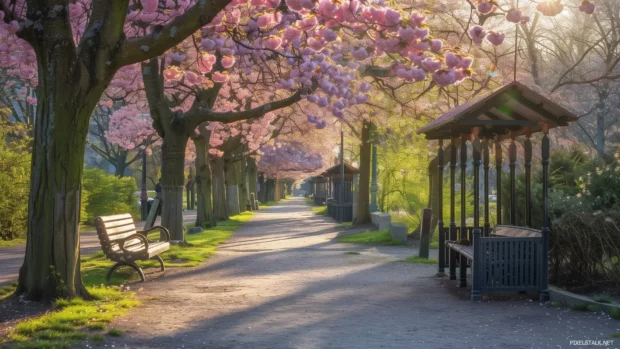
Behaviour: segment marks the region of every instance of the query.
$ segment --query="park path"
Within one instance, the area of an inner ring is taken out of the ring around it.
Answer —
[[[336,226],[330,219],[313,215],[302,198],[295,198],[260,211],[205,263],[199,267],[166,271],[163,277],[132,286],[143,290],[139,293],[145,304],[116,320],[113,326],[125,332],[124,337],[107,339],[107,346],[138,348],[455,348],[568,348],[570,339],[611,339],[610,334],[620,329],[620,323],[601,315],[551,308],[526,300],[497,301],[473,305],[462,291],[434,278],[436,266],[393,262],[412,253],[413,249],[405,247],[377,247],[338,243],[333,240],[337,235]],[[344,254],[356,250],[360,255]]]
[[[6,247],[0,247],[0,286],[12,283],[17,280],[19,269],[23,263],[25,251],[25,244],[16,246]],[[95,231],[87,231],[81,233],[80,238],[81,255],[91,254],[101,250],[101,247],[97,235]],[[184,222],[186,223],[195,221],[196,215],[196,210],[184,212]],[[136,221],[135,224],[138,229],[141,229],[144,225],[144,221]],[[160,217],[158,217],[155,224],[159,224]]]

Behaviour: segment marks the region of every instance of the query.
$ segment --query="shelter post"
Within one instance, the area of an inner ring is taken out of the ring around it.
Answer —
[[[502,156],[503,154],[500,137],[497,135],[495,143],[495,157],[496,179],[496,225],[502,224],[502,188],[501,181],[502,183],[502,163],[503,161]]]
[[[439,139],[438,143],[439,147],[438,152],[438,174],[437,179],[438,201],[438,229],[439,247],[438,258],[439,262],[438,265],[438,274],[443,276],[445,273],[445,235],[443,217],[443,179],[444,157],[443,140]]]
[[[515,135],[511,133],[511,142],[509,148],[509,158],[510,180],[510,199],[511,197],[510,206],[510,224],[514,226],[516,225],[516,161],[517,155],[515,139]]]
[[[474,175],[473,183],[474,187],[473,191],[474,195],[474,225],[472,233],[472,243],[474,250],[474,256],[480,256],[480,244],[481,231],[480,226],[480,206],[479,189],[481,157],[481,144],[479,134],[479,128],[473,128],[473,134],[474,138],[472,144],[472,151]],[[481,298],[480,293],[480,273],[477,273],[472,270],[472,301],[480,301]],[[474,262],[471,269],[479,267],[479,263]]]
[[[532,150],[531,133],[529,130],[526,134],[526,140],[524,143],[524,156],[525,178],[525,198],[526,226],[532,227],[532,222],[531,199],[531,177],[532,155]]]
[[[549,300],[548,277],[548,269],[549,237],[550,233],[549,222],[549,207],[548,200],[549,178],[550,141],[548,136],[549,128],[548,124],[543,124],[542,131],[543,129],[544,135],[542,141],[542,151],[543,185],[543,217],[542,240],[542,247],[543,253],[542,260],[541,275],[542,279],[541,282],[540,301],[544,302]]]
[[[485,217],[484,232],[484,236],[488,237],[490,233],[490,219],[489,190],[489,173],[490,163],[489,140],[485,139],[482,143],[483,151],[483,162],[484,184],[484,194],[485,196],[484,201],[485,211],[484,215]]]
[[[455,200],[456,174],[457,152],[457,139],[453,137],[450,144],[450,220],[449,239],[452,241],[456,241],[457,237],[456,219],[455,212]],[[456,280],[456,252],[451,249],[449,253],[450,254],[449,265],[450,269],[449,274],[450,280]]]
[[[465,240],[468,238],[466,221],[466,199],[467,195],[466,184],[467,155],[467,141],[471,139],[469,134],[461,134],[460,164],[461,186],[461,195],[460,199],[461,203],[461,223],[459,240]],[[459,259],[460,278],[459,287],[466,287],[467,285],[466,275],[467,271],[467,260],[461,256]]]

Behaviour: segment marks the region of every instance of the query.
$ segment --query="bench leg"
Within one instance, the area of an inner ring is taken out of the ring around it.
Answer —
[[[151,258],[154,259],[158,261],[159,261],[160,265],[160,269],[162,272],[165,271],[165,267],[163,259],[159,256],[155,256]]]
[[[459,283],[459,287],[463,288],[467,287],[467,258],[461,254],[459,260],[460,278]]]
[[[118,267],[123,266],[128,266],[137,271],[143,283],[145,280],[145,276],[142,270],[138,265],[133,262],[117,262],[109,271],[107,275],[106,280],[109,282],[110,279],[112,274]]]
[[[450,256],[449,263],[449,279],[452,280],[456,280],[456,252],[450,248],[449,253],[449,258]]]

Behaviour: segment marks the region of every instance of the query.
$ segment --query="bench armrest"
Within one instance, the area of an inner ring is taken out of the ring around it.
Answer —
[[[137,252],[135,251],[129,251],[124,248],[124,244],[128,241],[136,239],[141,240],[141,241],[144,245],[144,251],[148,251],[149,246],[149,242],[147,238],[143,235],[136,233],[137,234],[133,234],[119,242],[119,246],[120,248],[123,252],[129,254]]]
[[[154,227],[140,231],[137,233],[141,234],[146,237],[150,232],[158,230],[163,233],[164,237],[164,241],[160,239],[160,241],[169,242],[170,240],[170,234],[166,227],[160,226],[154,226]]]

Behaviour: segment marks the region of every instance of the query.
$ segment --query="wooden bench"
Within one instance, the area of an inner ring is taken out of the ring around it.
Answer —
[[[142,281],[146,281],[143,271],[134,261],[153,259],[159,261],[161,268],[161,272],[165,270],[164,262],[159,255],[166,251],[170,248],[170,236],[169,231],[165,228],[160,226],[156,226],[143,231],[137,231],[131,214],[121,214],[110,216],[100,216],[95,219],[95,224],[102,249],[108,259],[117,262],[108,272],[106,280],[109,280],[113,272],[119,267],[124,265],[132,268],[138,272]],[[152,241],[148,239],[148,234],[155,231],[160,231],[160,241]]]
[[[473,229],[473,245],[460,244],[455,241],[446,241],[446,248],[461,256],[459,260],[460,278],[460,286],[465,287],[467,283],[466,276],[467,260],[471,261],[472,271],[472,300],[480,300],[480,292],[511,291],[540,291],[544,283],[544,276],[543,269],[546,265],[543,254],[543,237],[541,231],[524,227],[497,225],[488,237],[483,237],[480,230]],[[456,263],[450,263],[450,275],[455,275]]]

